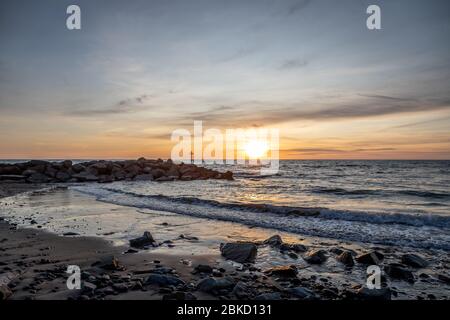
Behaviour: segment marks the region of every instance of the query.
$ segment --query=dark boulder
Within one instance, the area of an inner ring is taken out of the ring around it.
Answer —
[[[341,254],[336,257],[336,260],[344,264],[345,266],[350,267],[354,266],[354,260],[351,252],[349,251],[343,251]]]
[[[406,254],[402,256],[401,261],[404,264],[412,267],[419,268],[424,268],[428,266],[428,262],[421,257],[417,255],[413,254]]]
[[[414,283],[415,279],[413,273],[402,265],[393,263],[394,264],[388,264],[390,265],[384,267],[384,270],[391,278],[400,280],[404,280],[410,283]]]
[[[165,287],[166,286],[172,286],[185,285],[185,282],[179,278],[175,276],[171,275],[153,274],[151,274],[146,278],[145,283],[147,285],[156,285]]]
[[[282,244],[283,243],[282,239],[279,235],[275,235],[263,241],[263,244],[266,244],[272,246],[278,246]]]
[[[129,240],[130,244],[131,247],[138,248],[142,248],[149,245],[151,245],[156,242],[150,232],[146,231],[145,231],[143,235],[143,236],[133,239]]]
[[[286,291],[291,295],[299,299],[306,300],[310,300],[315,298],[316,296],[314,292],[309,289],[302,287],[297,287],[289,289]]]
[[[377,251],[373,251],[368,253],[362,254],[360,255],[355,258],[358,263],[370,265],[376,265],[380,264],[383,259],[384,259],[384,255],[381,253]]]
[[[41,173],[34,173],[28,177],[27,178],[26,180],[31,183],[46,183],[50,181],[50,178],[45,175]]]
[[[320,264],[324,263],[327,259],[327,258],[326,254],[324,250],[312,250],[308,252],[307,252],[303,258],[305,261],[311,264]]]
[[[271,268],[264,272],[272,276],[286,277],[288,278],[292,277],[296,277],[298,273],[298,271],[297,267],[293,265],[288,265],[290,266],[279,266]]]
[[[209,277],[211,278],[206,278],[200,281],[197,285],[197,290],[204,292],[209,292],[216,291],[224,289],[230,289],[234,287],[235,285],[235,281],[229,277],[219,278]]]
[[[210,266],[209,265],[205,265],[199,264],[194,269],[194,273],[211,273],[213,272],[213,268]]]
[[[224,244],[221,244],[220,249],[222,255],[227,259],[240,263],[250,262],[254,262],[257,255],[257,248],[255,244],[251,243],[228,243]]]

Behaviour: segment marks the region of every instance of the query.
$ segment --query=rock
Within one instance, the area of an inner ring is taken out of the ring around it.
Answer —
[[[255,244],[251,243],[228,243],[224,244],[221,244],[220,249],[222,255],[227,259],[240,263],[250,262],[254,262],[257,255],[257,248]]]
[[[265,273],[266,273],[273,276],[288,277],[296,277],[297,273],[298,275],[298,270],[296,266],[292,265],[288,265],[290,266],[279,266],[271,268],[265,271]]]
[[[191,293],[187,292],[175,291],[177,292],[167,294],[162,297],[162,300],[184,300],[182,301],[191,300],[197,300],[196,296]]]
[[[355,258],[358,263],[370,265],[376,265],[380,264],[383,259],[384,259],[384,255],[377,251],[372,251],[372,252],[360,255]]]
[[[98,287],[94,284],[90,282],[84,281],[82,284],[82,292],[84,293],[88,293],[92,294],[97,288]]]
[[[111,183],[111,182],[115,181],[115,180],[114,176],[110,175],[99,175],[98,178],[98,182],[101,183]]]
[[[185,282],[179,278],[175,276],[169,275],[154,274],[150,274],[145,281],[145,284],[148,285],[170,286],[186,285],[185,284]]]
[[[271,292],[273,293],[264,293],[259,295],[255,297],[255,300],[280,300],[281,298],[281,297],[280,293],[276,292]]]
[[[344,252],[344,250],[340,248],[336,247],[334,247],[330,249],[330,252],[335,253],[333,254],[339,255]]]
[[[300,299],[307,300],[314,299],[316,296],[314,292],[306,288],[302,287],[296,287],[294,288],[288,289],[287,292],[293,296]]]
[[[417,255],[413,254],[406,254],[402,256],[401,260],[403,264],[413,267],[418,268],[424,268],[428,266],[428,262],[426,261],[421,257]]]
[[[58,171],[55,176],[56,179],[61,182],[66,182],[71,179],[71,175],[64,171]]]
[[[73,171],[73,172],[78,173],[79,173],[85,170],[85,167],[83,165],[79,164],[76,164],[71,167]]]
[[[233,173],[230,171],[226,171],[226,172],[219,175],[219,179],[231,180],[235,180],[233,178]]]
[[[115,283],[117,284],[113,284],[112,288],[116,291],[120,293],[123,293],[128,291],[129,289],[127,285],[123,283]]]
[[[263,241],[263,244],[267,244],[271,246],[278,246],[282,244],[283,243],[282,239],[279,235],[275,235]]]
[[[279,247],[281,251],[293,251],[299,253],[306,252],[307,250],[306,246],[305,246],[301,244],[292,244],[282,243]]]
[[[108,256],[110,257],[106,257],[99,261],[93,264],[96,266],[105,270],[122,270],[126,269],[124,267],[120,265],[119,261],[113,256]]]
[[[72,161],[70,160],[65,160],[62,162],[62,166],[66,168],[66,169],[70,169],[72,166]]]
[[[388,264],[390,265],[384,267],[384,270],[391,278],[400,280],[404,280],[411,283],[414,283],[415,279],[413,273],[402,265],[393,263],[394,264]]]
[[[234,287],[235,283],[231,278],[226,277],[222,278],[218,278],[210,277],[211,278],[206,278],[200,281],[197,285],[197,290],[204,292],[211,292],[214,290],[219,291],[217,290],[228,289]]]
[[[29,176],[26,180],[31,183],[46,183],[51,179],[45,175],[41,173],[33,173],[33,174]]]
[[[154,179],[153,175],[149,174],[142,174],[135,176],[133,180],[136,181],[152,181]]]
[[[312,250],[308,252],[307,252],[305,256],[303,258],[305,261],[311,264],[320,264],[324,263],[327,259],[326,255],[324,250]]]
[[[37,171],[29,169],[28,169],[24,171],[23,170],[22,175],[28,177],[36,173],[38,173]]]
[[[12,294],[12,292],[10,288],[5,284],[1,284],[0,287],[0,300],[7,300]]]
[[[7,165],[9,166],[0,167],[0,174],[5,175],[19,175],[23,172],[22,171],[18,166],[14,165]]]
[[[438,274],[438,276],[437,276],[439,280],[443,282],[443,283],[450,284],[450,277],[444,274]]]
[[[27,178],[23,175],[6,175],[2,174],[1,176],[0,174],[0,180],[3,181],[19,181],[24,180]]]
[[[368,287],[364,287],[359,289],[356,293],[356,297],[357,299],[366,300],[391,300],[391,290],[388,288],[372,289],[366,288]]]
[[[194,272],[197,273],[211,273],[213,272],[213,268],[211,266],[207,265],[198,264],[194,269]]]
[[[80,234],[73,232],[67,232],[62,234],[64,235],[62,236],[76,236]]]
[[[336,257],[336,260],[342,263],[348,267],[350,267],[354,266],[354,262],[353,257],[350,251],[344,251]]]
[[[248,285],[241,281],[239,281],[234,287],[231,293],[237,297],[239,299],[248,299],[251,294],[253,293],[251,289]]]
[[[158,178],[154,181],[159,182],[163,182],[174,181],[175,179],[174,177],[168,176],[163,176]]]
[[[145,231],[143,235],[141,237],[129,240],[130,244],[131,247],[138,248],[142,248],[144,247],[152,244],[156,242],[155,241],[152,236],[150,232],[146,231]]]
[[[151,175],[156,179],[160,178],[161,177],[165,176],[165,171],[161,169],[155,169],[151,171]]]
[[[91,182],[98,181],[98,177],[91,173],[86,171],[81,172],[73,175],[71,176],[81,182]]]

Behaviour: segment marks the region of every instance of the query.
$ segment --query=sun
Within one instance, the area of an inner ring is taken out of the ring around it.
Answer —
[[[269,149],[268,145],[265,141],[257,140],[253,140],[244,145],[244,149],[249,158],[256,159],[260,158],[264,156],[265,156]]]

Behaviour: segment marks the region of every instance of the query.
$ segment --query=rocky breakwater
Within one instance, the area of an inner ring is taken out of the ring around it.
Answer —
[[[52,162],[40,160],[33,160],[26,162],[11,164],[0,164],[0,180],[34,183],[86,182],[94,182],[105,183],[124,180],[129,181],[156,181],[160,182],[167,181],[182,180],[186,181],[193,180],[222,179],[229,180],[233,180],[233,173],[229,171],[224,173],[191,164],[176,164],[170,160],[164,161],[160,159],[156,160],[150,160],[143,158],[136,160],[112,161],[98,160],[79,163],[74,164],[69,160],[58,162]]]

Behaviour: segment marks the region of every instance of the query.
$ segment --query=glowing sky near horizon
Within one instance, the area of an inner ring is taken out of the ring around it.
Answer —
[[[105,1],[47,1],[4,0],[0,4],[0,158],[100,158],[169,157],[171,148],[170,133],[179,127],[192,130],[193,120],[203,120],[204,128],[242,128],[258,126],[280,129],[282,158],[315,159],[450,159],[450,1],[393,0],[387,1],[343,0],[338,2],[323,0],[251,0]],[[369,4],[378,4],[382,9],[382,31],[370,31],[365,27],[366,9]],[[66,6],[77,3],[82,9],[82,31],[66,30]]]

